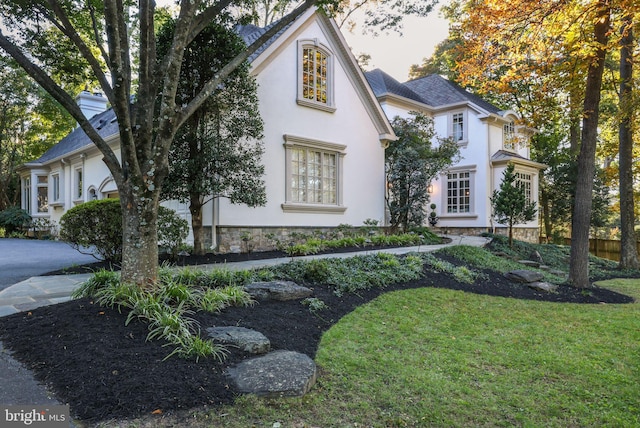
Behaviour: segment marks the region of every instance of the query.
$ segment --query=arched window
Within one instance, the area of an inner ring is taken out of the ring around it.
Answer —
[[[299,63],[298,104],[317,108],[331,112],[335,111],[333,92],[333,57],[329,50],[325,47],[320,45],[317,40],[299,41]]]

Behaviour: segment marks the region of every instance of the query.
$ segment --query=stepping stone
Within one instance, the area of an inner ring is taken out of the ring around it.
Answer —
[[[250,296],[257,300],[274,300],[281,301],[301,299],[311,296],[313,292],[308,288],[299,285],[291,281],[270,281],[266,282],[257,282],[246,285],[244,289]]]
[[[547,282],[533,282],[528,284],[529,287],[535,290],[547,292],[551,293],[556,291],[558,287],[558,285],[549,283]]]
[[[317,375],[317,370],[314,361],[306,355],[291,351],[280,350],[272,352],[264,356],[255,358],[242,362],[234,368],[229,369],[229,374],[240,392],[254,394],[267,397],[302,396],[308,392],[315,383]]]
[[[542,273],[528,270],[516,270],[507,272],[503,275],[507,278],[513,281],[526,283],[530,283],[538,281],[542,281],[543,277]]]
[[[253,354],[263,354],[269,352],[270,348],[270,342],[268,338],[261,333],[257,331],[241,327],[230,326],[228,327],[211,327],[206,329],[209,337],[216,341],[235,346],[245,352]]]
[[[526,266],[537,268],[540,267],[540,263],[535,261],[529,260],[520,260],[517,262]]]

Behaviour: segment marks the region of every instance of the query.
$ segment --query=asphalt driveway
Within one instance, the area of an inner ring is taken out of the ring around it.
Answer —
[[[80,264],[91,263],[97,261],[93,256],[81,254],[63,242],[38,240],[3,238],[0,241],[0,291],[9,286],[34,276],[38,276],[51,271]]]

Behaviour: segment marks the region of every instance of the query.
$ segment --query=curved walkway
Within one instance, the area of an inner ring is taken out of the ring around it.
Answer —
[[[74,275],[35,276],[20,282],[0,291],[0,316],[4,316],[19,312],[31,310],[39,307],[63,302],[69,300],[72,292],[83,282],[89,278],[92,274],[72,274]],[[375,251],[393,254],[405,254],[411,252],[428,252],[435,251],[446,246],[457,245],[483,246],[488,242],[488,238],[473,236],[452,236],[452,241],[446,244],[393,248]],[[291,261],[291,257],[283,258],[237,262],[213,265],[202,265],[197,268],[210,269],[223,266],[230,269],[249,269],[277,265]],[[295,257],[296,260],[331,258],[346,258],[368,253],[366,250],[361,252],[315,255]]]

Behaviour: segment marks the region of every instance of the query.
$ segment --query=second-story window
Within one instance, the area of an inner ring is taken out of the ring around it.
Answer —
[[[464,113],[454,113],[452,116],[452,136],[455,142],[460,142],[466,140],[465,132]]]
[[[335,111],[333,99],[333,59],[329,50],[321,45],[317,40],[308,40],[299,42],[299,66],[298,99],[298,104],[331,112]]]
[[[503,148],[506,150],[515,150],[516,148],[515,127],[513,121],[503,125]]]

